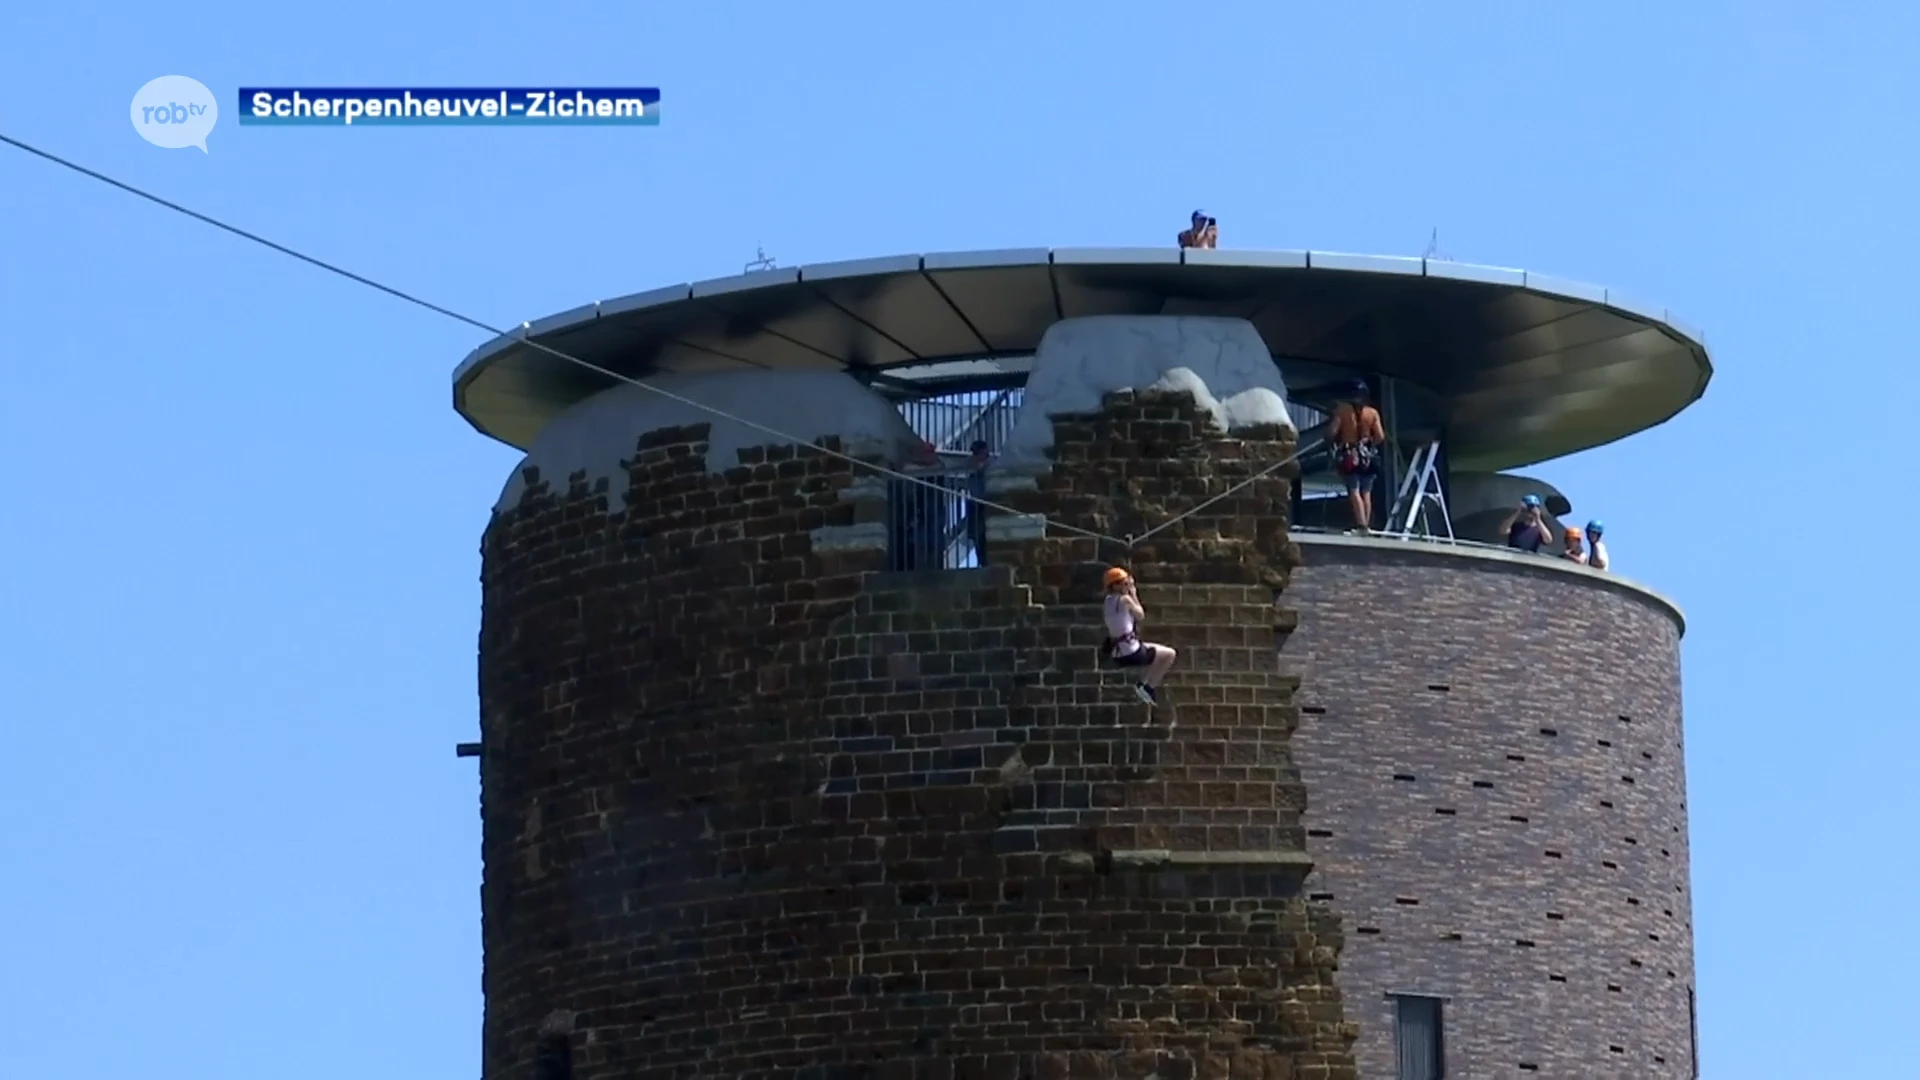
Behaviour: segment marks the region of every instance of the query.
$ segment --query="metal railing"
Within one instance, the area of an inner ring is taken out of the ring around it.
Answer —
[[[984,473],[969,469],[906,469],[922,483],[895,478],[888,481],[888,567],[894,571],[971,568],[986,565],[986,508],[972,501],[970,494],[985,498]]]
[[[974,441],[985,441],[990,452],[998,453],[1006,441],[1024,397],[1024,388],[964,391],[900,402],[898,408],[915,433],[944,453],[966,454]]]

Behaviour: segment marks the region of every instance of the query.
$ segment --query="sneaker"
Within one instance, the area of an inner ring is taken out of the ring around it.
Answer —
[[[1157,696],[1153,688],[1143,683],[1138,683],[1134,687],[1136,695],[1142,702],[1150,705],[1157,704]]]

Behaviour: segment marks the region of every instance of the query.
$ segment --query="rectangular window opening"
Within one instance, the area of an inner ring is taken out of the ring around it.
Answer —
[[[1694,1080],[1698,1080],[1699,1074],[1696,1004],[1695,991],[1690,987],[1688,991],[1689,1016],[1690,1056],[1691,1060],[1690,1075]]]
[[[547,1034],[539,1039],[535,1073],[536,1080],[572,1080],[573,1074],[572,1041],[566,1034]]]
[[[1446,1075],[1444,1037],[1441,999],[1427,996],[1395,995],[1396,1027],[1397,1080],[1443,1080]]]

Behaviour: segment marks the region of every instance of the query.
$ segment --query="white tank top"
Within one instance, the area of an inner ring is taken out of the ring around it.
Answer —
[[[1587,564],[1596,569],[1607,569],[1609,565],[1608,553],[1603,542],[1595,540],[1590,546]]]
[[[1104,616],[1108,636],[1115,641],[1113,656],[1129,656],[1139,649],[1140,645],[1135,632],[1135,623],[1131,611],[1124,605],[1120,596],[1111,594],[1105,598]]]

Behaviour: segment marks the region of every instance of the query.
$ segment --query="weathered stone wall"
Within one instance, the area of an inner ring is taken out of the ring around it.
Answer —
[[[1131,556],[1151,618],[1146,631],[1183,652],[1157,715],[1131,700],[1124,677],[1097,668],[1099,572],[1122,554],[1090,540],[1036,539],[1017,517],[995,525],[994,570],[885,576],[852,467],[814,451],[748,451],[740,469],[709,474],[700,428],[646,435],[632,463],[624,513],[608,516],[604,494],[535,476],[486,533],[482,646],[486,1076],[526,1078],[542,1050],[571,1049],[575,1077],[1226,1078],[1352,1080],[1351,1038],[1332,979],[1342,938],[1337,918],[1302,895],[1305,792],[1290,754],[1294,683],[1275,672],[1273,592],[1292,567],[1284,469],[1151,539]],[[1116,394],[1097,415],[1063,418],[1055,428],[1056,467],[1007,499],[1024,510],[1117,535],[1142,532],[1287,455],[1291,431],[1211,432],[1189,396]]]
[[[1308,544],[1287,596],[1302,615],[1281,649],[1282,668],[1303,678],[1302,727],[1293,744],[1313,799],[1304,820],[1317,869],[1309,892],[1342,913],[1348,935],[1339,977],[1349,1017],[1361,1027],[1356,1052],[1365,1077],[1394,1076],[1392,992],[1444,997],[1448,1076],[1691,1077],[1690,998],[1693,974],[1677,626],[1674,613],[1656,600],[1586,571],[1399,543],[1332,538]]]

